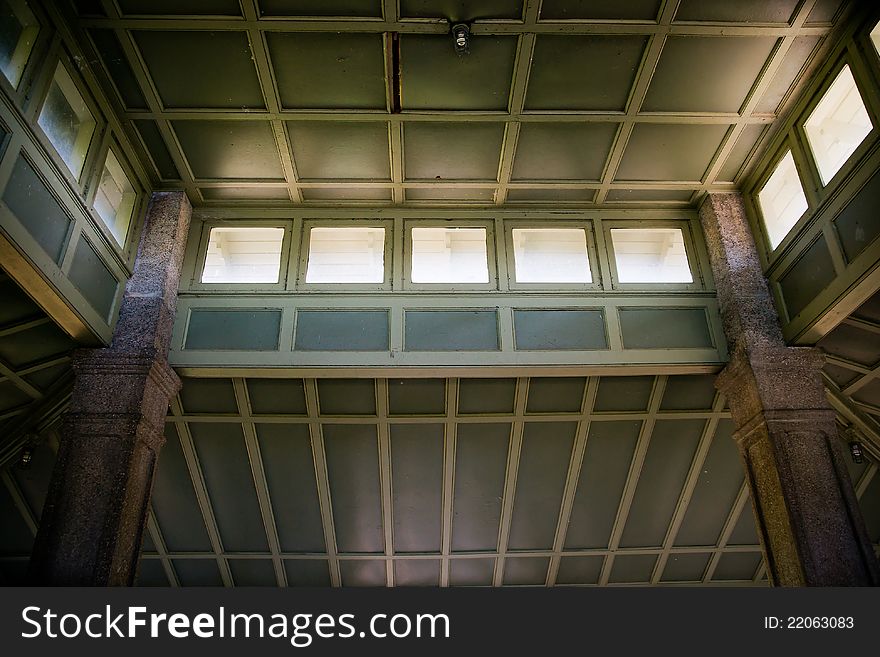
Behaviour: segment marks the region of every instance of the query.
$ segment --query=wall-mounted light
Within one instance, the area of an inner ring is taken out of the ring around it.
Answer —
[[[34,450],[32,445],[26,444],[22,450],[19,457],[19,467],[23,469],[28,468],[31,464],[33,458],[33,454]]]
[[[856,464],[862,464],[864,459],[862,446],[860,442],[855,441],[849,443],[850,450],[853,461]]]
[[[470,30],[467,24],[459,23],[452,26],[451,32],[452,32],[455,51],[459,56],[468,54],[470,49]]]

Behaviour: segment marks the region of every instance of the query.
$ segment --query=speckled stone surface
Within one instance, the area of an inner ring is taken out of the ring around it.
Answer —
[[[157,460],[164,441],[163,429],[169,403],[180,387],[180,380],[167,362],[181,267],[191,213],[189,202],[183,192],[161,192],[152,197],[132,279],[128,282],[110,348],[81,350],[74,353],[75,386],[70,408],[64,418],[59,453],[41,519],[28,574],[31,583],[59,585],[130,585],[134,581]]]
[[[750,488],[752,502],[771,583],[784,586],[851,586],[880,584],[880,572],[848,473],[834,415],[827,401],[821,374],[824,359],[819,349],[786,346],[773,302],[762,270],[741,197],[737,194],[708,194],[699,211],[718,292],[719,303],[730,352],[730,362],[715,383],[727,397],[736,429],[735,435]]]

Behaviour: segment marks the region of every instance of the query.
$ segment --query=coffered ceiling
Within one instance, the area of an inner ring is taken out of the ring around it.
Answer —
[[[707,190],[730,190],[741,179],[767,131],[796,88],[843,12],[841,0],[658,1],[506,0],[339,0],[289,3],[276,0],[78,0],[76,28],[97,69],[161,187],[184,186],[196,203],[216,204],[243,201],[288,204],[542,205],[576,206],[640,204],[686,206]],[[473,33],[469,56],[454,53],[449,21],[467,21]]]

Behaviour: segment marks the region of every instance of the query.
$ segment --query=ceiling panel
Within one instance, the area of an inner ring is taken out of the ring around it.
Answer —
[[[773,78],[773,82],[764,93],[755,108],[756,113],[775,113],[806,65],[813,53],[822,41],[821,37],[813,36],[800,36],[793,39],[791,46],[783,58],[780,66]]]
[[[549,422],[545,423],[525,423],[516,484],[515,500],[508,543],[509,550],[549,550],[553,547],[566,478],[577,429],[577,422]]]
[[[299,33],[268,32],[266,36],[281,104],[284,108],[365,109],[384,109],[386,104],[385,74],[382,36],[377,34]]]
[[[262,15],[273,16],[339,16],[362,17],[380,17],[382,13],[382,0],[298,0],[294,3],[289,0],[258,0]]]
[[[620,2],[616,0],[543,0],[541,7],[541,19],[548,20],[583,19],[606,20],[652,20],[656,19],[661,4],[661,0],[629,0],[625,2]]]
[[[228,562],[232,577],[235,586],[276,586],[276,578],[273,564],[270,559],[230,559]]]
[[[614,559],[610,576],[610,583],[625,583],[630,584],[635,583],[644,584],[649,583],[657,560],[657,555],[620,555]]]
[[[711,558],[711,553],[697,553],[695,554],[678,554],[670,555],[665,566],[661,581],[666,582],[698,582],[702,579]]]
[[[685,112],[738,112],[777,42],[774,37],[722,37],[672,36],[667,39],[642,108],[645,111]]]
[[[728,130],[728,125],[695,125],[639,124],[634,128],[617,173],[617,180],[692,181],[701,180]]]
[[[509,188],[507,196],[508,202],[541,203],[553,202],[568,203],[581,203],[590,202],[595,198],[596,192],[592,189],[570,189],[554,187],[550,189],[534,188]]]
[[[406,188],[405,192],[407,201],[429,201],[471,203],[475,202],[490,203],[494,200],[495,190],[491,188],[423,187],[416,188]]]
[[[288,552],[325,552],[326,548],[309,430],[306,425],[256,424],[256,430],[269,496],[273,502],[272,509],[281,550]]]
[[[197,16],[206,15],[241,16],[241,10],[238,0],[118,0],[119,7],[125,15],[160,15],[164,14]]]
[[[126,107],[136,109],[147,109],[146,101],[135,78],[134,74],[116,34],[111,29],[100,29],[98,30],[90,30],[89,34],[109,72]]]
[[[331,581],[328,564],[327,560],[317,559],[287,559],[283,562],[286,579],[289,586],[304,587],[323,587],[331,585]]]
[[[394,578],[396,586],[439,586],[441,567],[441,560],[413,559],[411,560],[399,560],[394,562]]]
[[[383,122],[311,122],[287,122],[294,157],[299,177],[304,180],[362,179],[391,180],[388,156],[388,125]]]
[[[604,558],[600,556],[568,556],[561,558],[557,578],[557,585],[584,584],[597,584],[599,580],[604,562]]]
[[[382,528],[381,488],[379,478],[377,430],[376,425],[326,425],[321,428],[327,463],[327,470],[337,544],[340,551],[355,553],[375,553],[384,551],[384,540]]]
[[[545,582],[549,565],[549,558],[543,557],[509,557],[505,562],[503,582],[507,585],[543,585]]]
[[[426,552],[440,553],[441,547],[442,517],[442,492],[444,445],[444,426],[440,424],[421,425],[397,425],[391,427],[391,469],[393,482],[393,536],[395,552],[409,553]]]
[[[571,36],[541,35],[537,37],[524,109],[529,110],[584,110],[623,111],[647,41],[644,36],[597,36],[587,35]]]
[[[751,125],[744,128],[736,140],[732,149],[728,157],[721,168],[718,175],[718,180],[731,181],[735,181],[741,179],[741,172],[748,157],[753,151],[758,141],[764,133],[766,127],[762,125]]]
[[[405,177],[410,180],[496,180],[504,132],[504,123],[436,123],[420,122],[406,124],[404,134]]]
[[[581,411],[587,379],[580,377],[543,377],[541,378],[530,378],[526,413],[576,413]]]
[[[400,15],[405,18],[444,18],[452,22],[470,22],[474,20],[497,18],[506,19],[522,19],[523,7],[523,0],[400,0]]]
[[[470,55],[457,56],[449,36],[402,35],[400,40],[401,82],[401,107],[406,110],[506,110],[517,47],[517,36],[475,36],[471,38]]]
[[[734,3],[727,0],[682,0],[676,13],[675,21],[713,21],[767,23],[788,23],[791,19],[800,0],[777,0],[771,3],[764,0],[738,0]]]
[[[204,187],[200,188],[200,193],[205,200],[231,201],[236,201],[247,200],[251,201],[274,200],[290,200],[290,195],[287,187],[267,187],[269,186],[253,187],[224,186],[226,187]]]
[[[388,381],[389,415],[443,415],[446,411],[446,390],[445,381],[441,379],[392,379]]]
[[[551,124],[525,123],[520,129],[511,180],[587,180],[596,181],[600,179],[618,127],[615,123],[595,123],[589,124],[555,123]]]
[[[158,91],[162,104],[168,108],[192,108],[259,109],[265,106],[246,32],[222,31],[136,31],[134,37]]]
[[[261,178],[268,179],[284,179],[273,131],[268,123],[257,121],[194,121],[174,121],[173,127],[185,156],[196,179],[224,178],[231,179]]]
[[[201,423],[195,422],[188,425],[201,466],[201,470],[208,493],[211,497],[214,515],[224,549],[234,552],[268,552],[267,535],[264,529],[241,425],[237,423]]]
[[[390,188],[383,188],[345,187],[323,188],[309,188],[303,187],[301,190],[302,196],[305,201],[337,201],[350,203],[361,201],[369,202],[378,201],[390,201],[392,197],[392,192]]]

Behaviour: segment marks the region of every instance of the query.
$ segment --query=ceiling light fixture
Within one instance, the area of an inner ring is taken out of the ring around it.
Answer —
[[[469,54],[470,48],[470,30],[467,24],[459,23],[452,26],[451,30],[453,37],[455,52],[460,56]]]

